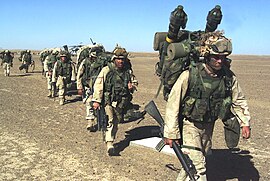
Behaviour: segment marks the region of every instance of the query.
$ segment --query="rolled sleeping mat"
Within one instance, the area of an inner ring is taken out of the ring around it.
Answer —
[[[154,38],[153,49],[156,51],[160,51],[158,50],[162,47],[160,47],[161,43],[162,42],[166,41],[167,32],[156,32],[154,36]]]
[[[191,47],[189,43],[177,42],[179,43],[171,43],[168,45],[167,52],[168,59],[171,60],[187,56],[190,52],[191,51]]]

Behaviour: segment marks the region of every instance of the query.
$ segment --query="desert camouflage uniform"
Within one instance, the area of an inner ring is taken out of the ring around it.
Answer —
[[[86,119],[88,122],[87,129],[89,129],[91,131],[95,131],[94,129],[97,122],[96,118],[94,114],[94,111],[91,105],[91,103],[93,95],[93,89],[94,81],[91,74],[93,73],[92,67],[91,65],[95,62],[88,57],[87,56],[80,64],[77,74],[77,89],[83,90],[84,94],[83,101],[86,105]],[[84,76],[90,76],[86,78],[88,79],[87,80],[83,80],[84,78]],[[86,71],[90,71],[87,73],[91,75],[86,75],[87,74]],[[85,82],[83,81],[87,81],[87,83]]]
[[[116,102],[114,102],[110,105],[105,105],[105,111],[108,117],[108,123],[107,130],[105,136],[105,142],[113,142],[115,138],[118,129],[118,125],[122,118],[122,110],[116,109],[115,110],[116,104]],[[100,103],[102,103],[104,91],[104,86],[107,74],[111,71],[110,70],[109,66],[107,66],[103,68],[99,74],[96,81],[94,85],[94,92],[92,101]],[[113,63],[112,66],[114,66]]]
[[[54,65],[55,64],[57,60],[57,56],[58,54],[57,52],[53,52],[53,53],[47,56],[46,56],[45,60],[43,64],[44,65],[44,69],[47,81],[47,88],[49,92],[48,95],[48,97],[51,97],[53,93],[52,86],[52,77]]]
[[[32,59],[32,55],[30,50],[25,51],[27,52],[23,52],[21,60],[22,60],[22,64],[19,68],[20,70],[25,69],[25,73],[28,73],[29,66],[34,66],[34,61]]]
[[[5,51],[4,53],[3,51],[3,56],[1,57],[2,59],[1,65],[3,66],[4,72],[4,76],[9,76],[10,74],[10,69],[13,65],[13,57],[10,52],[11,51]]]
[[[59,90],[58,94],[59,98],[59,101],[60,105],[63,105],[65,101],[66,91],[67,93],[67,88],[71,86],[72,81],[75,81],[76,79],[76,75],[75,68],[74,64],[70,61],[68,56],[66,55],[69,53],[62,53],[62,55],[60,55],[60,60],[57,61],[54,66],[52,78],[52,83],[56,83],[56,88],[60,89]],[[62,56],[66,57],[66,62],[61,61]]]
[[[188,153],[194,164],[196,168],[197,172],[200,176],[199,180],[206,180],[205,156],[211,153],[212,139],[213,130],[214,126],[214,122],[204,123],[206,122],[193,122],[183,118],[183,144],[192,147],[198,148],[201,150],[184,148],[182,150]],[[181,134],[179,128],[179,114],[181,113],[181,109],[180,105],[182,105],[185,97],[188,90],[188,83],[190,74],[191,73],[187,70],[182,73],[173,87],[171,92],[169,96],[168,102],[166,108],[165,122],[164,133],[164,137],[172,139],[181,139]],[[248,108],[247,102],[244,96],[237,80],[235,76],[233,76],[232,85],[232,104],[231,109],[232,113],[236,115],[241,126],[249,126],[250,118],[250,114]],[[186,172],[182,169],[177,179],[178,181],[188,180]]]

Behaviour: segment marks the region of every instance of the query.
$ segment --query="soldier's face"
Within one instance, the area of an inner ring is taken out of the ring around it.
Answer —
[[[124,65],[124,59],[120,58],[121,59],[117,58],[115,60],[115,64],[117,68],[122,69]]]
[[[60,58],[62,62],[65,62],[67,59],[67,57],[63,56],[60,57]]]
[[[215,70],[220,70],[222,68],[223,62],[224,61],[226,57],[223,55],[210,55],[209,58],[209,66]]]

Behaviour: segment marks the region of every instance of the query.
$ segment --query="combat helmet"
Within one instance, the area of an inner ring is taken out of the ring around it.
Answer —
[[[223,34],[223,32],[217,31],[216,32],[212,32],[206,33],[204,39],[203,37],[200,52],[201,56],[216,55],[224,55],[226,56],[231,54],[232,52],[232,44],[230,39],[226,38]]]
[[[112,60],[117,59],[115,58],[122,59],[126,59],[128,55],[128,53],[125,48],[117,47],[113,50],[113,53]]]
[[[64,50],[60,52],[60,57],[67,57],[68,56],[68,52]]]
[[[3,51],[6,53],[7,53],[11,52],[8,50]]]

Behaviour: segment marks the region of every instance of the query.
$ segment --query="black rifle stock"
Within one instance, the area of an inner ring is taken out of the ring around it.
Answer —
[[[187,173],[191,181],[196,181],[195,175],[196,171],[194,166],[188,156],[183,153],[179,145],[179,144],[174,141],[173,140],[172,147],[173,149],[182,166]],[[157,121],[161,128],[162,133],[161,133],[163,137],[164,123],[164,121],[158,109],[153,100],[152,100],[145,106],[144,110]],[[163,143],[164,145],[166,144],[164,143]],[[164,142],[163,139],[162,141]]]
[[[106,113],[104,107],[98,107],[100,108],[96,109],[97,117],[97,121],[98,131],[102,131],[103,137],[103,141],[105,141],[105,132],[107,129],[107,122],[108,122]]]
[[[51,84],[52,88],[52,97],[55,102],[55,99],[57,92],[56,82],[52,82]]]

